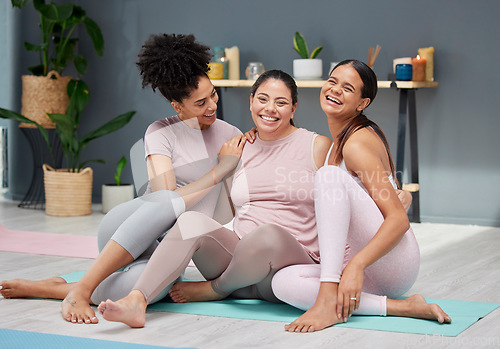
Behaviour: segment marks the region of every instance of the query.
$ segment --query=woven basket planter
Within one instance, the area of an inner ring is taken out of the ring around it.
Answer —
[[[93,173],[91,168],[86,168],[78,172],[70,172],[66,169],[54,169],[46,164],[43,165],[46,204],[45,209],[47,215],[64,217],[89,215],[92,211],[92,191]]]
[[[51,71],[45,76],[40,76],[26,75],[22,76],[22,107],[21,114],[31,120],[35,121],[45,128],[55,128],[55,125],[46,114],[49,113],[57,113],[64,114],[69,104],[69,98],[67,92],[67,86],[72,77],[62,77],[55,71]],[[21,123],[19,127],[32,128],[36,128],[34,124]]]

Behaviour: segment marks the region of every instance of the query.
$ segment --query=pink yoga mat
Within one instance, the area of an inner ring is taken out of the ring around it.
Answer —
[[[68,257],[87,258],[96,258],[98,254],[97,241],[97,236],[83,236],[63,234],[35,232],[14,230],[7,229],[0,224],[0,251],[33,254]]]

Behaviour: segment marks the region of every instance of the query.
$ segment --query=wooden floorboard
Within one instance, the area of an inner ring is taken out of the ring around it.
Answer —
[[[61,318],[59,301],[31,299],[4,299],[0,297],[0,328],[42,332],[152,345],[211,349],[220,348],[430,348],[487,348],[500,347],[500,309],[495,311],[456,337],[443,337],[341,328],[332,328],[312,334],[291,334],[283,331],[283,323],[223,318],[160,312],[147,312],[147,326],[142,329],[131,329],[121,324],[107,322],[101,318],[99,325],[76,325],[68,323]],[[420,293],[427,297],[500,303],[500,228],[422,223],[412,225],[421,248],[421,269],[417,281],[408,294]],[[97,205],[93,207],[93,214],[89,216],[64,218],[46,216],[43,211],[18,208],[15,202],[0,200],[0,223],[10,229],[89,235],[95,235],[102,216]],[[22,278],[39,279],[87,269],[93,261],[82,259],[0,252],[0,279]],[[197,272],[190,270],[193,275]]]

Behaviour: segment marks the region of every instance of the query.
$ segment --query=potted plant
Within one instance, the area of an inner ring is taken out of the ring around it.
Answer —
[[[66,93],[66,86],[72,77],[63,77],[62,73],[69,63],[73,62],[77,72],[82,76],[87,72],[87,61],[85,57],[79,54],[75,54],[75,50],[78,39],[72,35],[82,25],[91,40],[95,51],[98,56],[102,56],[104,49],[104,40],[99,26],[87,16],[84,10],[70,2],[56,4],[51,0],[47,3],[43,0],[11,0],[12,6],[22,9],[32,2],[35,10],[39,13],[40,19],[39,27],[42,35],[41,43],[37,44],[25,42],[24,45],[27,51],[38,53],[40,60],[39,64],[27,68],[34,75],[26,75],[22,77],[23,92],[22,97],[22,107],[21,114],[47,128],[54,128],[55,126],[47,116],[47,113],[64,113],[69,103],[69,99]],[[34,127],[32,123],[22,123],[21,127]]]
[[[121,183],[121,174],[127,163],[125,156],[123,156],[118,162],[116,166],[116,171],[114,175],[115,183],[111,184],[102,184],[102,212],[105,213],[109,212],[111,209],[119,204],[126,202],[134,198],[134,188],[133,184],[125,184]]]
[[[300,56],[302,58],[293,60],[293,74],[295,79],[300,80],[317,80],[322,78],[322,60],[316,58],[318,54],[323,50],[323,46],[319,46],[314,49],[309,56],[309,50],[306,42],[303,36],[300,32],[296,32],[293,39],[294,48]]]
[[[114,118],[97,129],[79,138],[78,133],[80,124],[81,114],[88,102],[90,97],[87,85],[81,80],[71,80],[67,89],[70,102],[65,114],[48,114],[49,118],[55,123],[58,136],[60,140],[67,167],[66,169],[53,169],[48,164],[43,164],[46,202],[45,210],[48,215],[63,216],[74,216],[91,214],[92,180],[92,171],[91,167],[83,168],[89,162],[105,162],[101,158],[80,162],[80,155],[90,141],[116,131],[126,125],[136,112],[130,111]]]
[[[71,80],[68,84],[67,91],[69,98],[69,104],[65,114],[49,114],[50,119],[54,122],[66,162],[67,168],[63,169],[55,169],[47,164],[43,164],[46,204],[45,210],[48,215],[61,216],[75,216],[91,214],[92,180],[92,168],[83,168],[88,162],[97,162],[104,163],[103,159],[96,159],[80,162],[80,155],[90,141],[114,132],[126,125],[134,115],[135,111],[125,113],[114,118],[97,129],[79,138],[78,133],[80,124],[81,114],[88,102],[90,97],[87,85],[81,80]],[[28,119],[22,115],[15,112],[0,108],[0,117],[31,124],[39,129],[50,150],[51,145],[47,130],[34,120]]]

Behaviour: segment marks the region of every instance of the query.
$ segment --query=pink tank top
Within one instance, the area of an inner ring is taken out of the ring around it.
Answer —
[[[267,224],[274,224],[282,227],[289,231],[303,246],[315,261],[319,261],[319,250],[314,205],[314,176],[317,170],[314,160],[313,153],[314,138],[318,135],[305,129],[299,129],[284,138],[273,141],[264,141],[257,137],[253,144],[247,143],[244,148],[240,166],[235,173],[231,193],[231,197],[236,209],[236,214],[234,222],[234,230],[240,238],[262,225]]]

